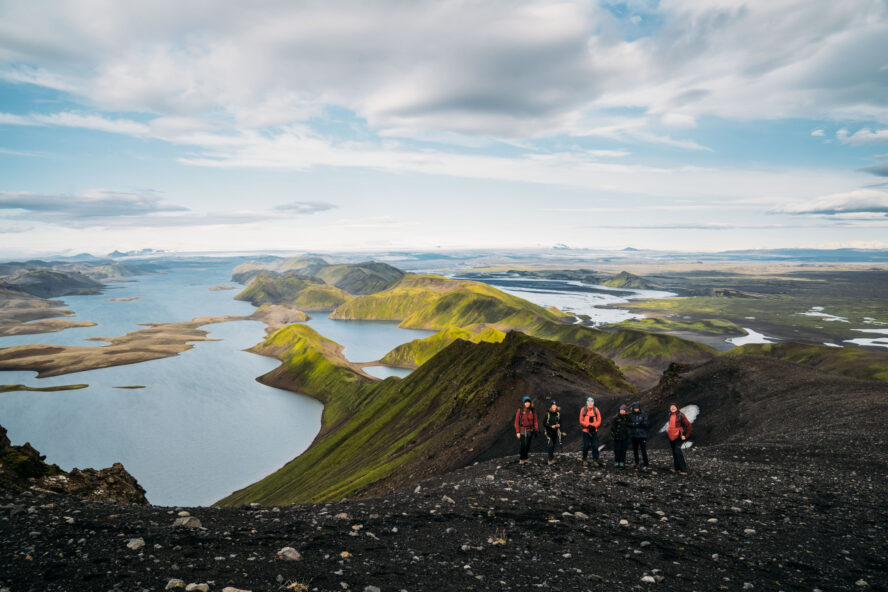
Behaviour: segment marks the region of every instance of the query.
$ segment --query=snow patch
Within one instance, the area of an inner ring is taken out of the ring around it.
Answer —
[[[729,338],[725,341],[736,346],[740,346],[748,344],[771,343],[778,341],[776,338],[768,337],[749,328],[744,327],[743,329],[747,334],[743,336]]]
[[[691,424],[693,424],[700,413],[700,408],[696,405],[692,404],[684,407],[680,408],[680,412],[686,417]],[[668,426],[668,420],[662,427],[659,431],[661,432],[665,432]]]
[[[831,347],[840,348],[844,347],[843,346],[838,344],[828,342],[824,342],[823,345]]]

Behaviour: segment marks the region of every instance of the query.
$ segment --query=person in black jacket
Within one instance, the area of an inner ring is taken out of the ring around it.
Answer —
[[[639,470],[639,449],[640,449],[643,462],[642,470],[646,471],[650,470],[646,448],[647,430],[649,426],[647,414],[641,410],[640,402],[634,402],[631,406],[631,411],[629,415],[630,421],[630,433],[634,456],[635,468]]]
[[[554,454],[556,445],[561,442],[561,437],[560,426],[561,422],[560,415],[560,409],[557,404],[553,399],[550,404],[546,417],[544,425],[547,439],[548,465],[554,464]]]
[[[612,423],[611,435],[614,441],[615,466],[619,468],[625,468],[625,464],[626,456],[630,434],[630,427],[628,411],[626,405],[621,405],[618,414],[614,419]]]

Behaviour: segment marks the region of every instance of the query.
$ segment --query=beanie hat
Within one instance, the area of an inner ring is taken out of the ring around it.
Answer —
[[[621,404],[619,408],[620,411],[624,411],[628,410],[627,406],[625,404]]]
[[[639,402],[634,402],[631,404],[631,408],[640,410],[641,407]]]
[[[588,403],[590,403],[594,404],[594,398],[592,397],[588,397],[586,401],[588,405]]]
[[[555,400],[551,400],[549,405],[552,406],[557,406],[557,402]]]
[[[531,401],[531,397],[529,396],[525,396],[524,398],[523,396],[522,402],[529,402]]]

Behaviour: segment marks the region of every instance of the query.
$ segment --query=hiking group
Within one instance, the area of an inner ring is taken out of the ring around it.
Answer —
[[[625,468],[627,451],[631,441],[635,468],[645,471],[650,470],[646,445],[649,425],[648,416],[641,408],[640,403],[636,402],[629,406],[621,405],[611,424],[611,434],[614,444],[615,467]],[[595,405],[594,398],[589,397],[579,413],[579,421],[582,431],[582,462],[589,466],[588,454],[592,452],[591,466],[602,466],[598,433],[602,420],[601,412]],[[673,472],[687,475],[687,467],[681,447],[691,433],[692,425],[675,404],[671,404],[669,416],[665,430],[670,443],[673,459]],[[526,395],[515,415],[514,426],[519,445],[519,464],[529,463],[529,455],[532,439],[539,431],[539,420],[531,398]],[[547,443],[548,464],[554,464],[556,446],[561,450],[563,436],[561,410],[553,399],[549,405],[543,425]]]

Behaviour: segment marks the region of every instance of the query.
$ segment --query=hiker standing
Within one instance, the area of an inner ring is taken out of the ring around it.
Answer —
[[[590,448],[593,454],[593,466],[600,466],[599,461],[599,449],[598,428],[601,423],[601,416],[600,411],[594,406],[594,398],[589,397],[584,407],[580,410],[580,423],[582,427],[583,437],[582,460],[584,464],[589,465],[587,458]]]
[[[630,421],[630,433],[634,456],[635,468],[639,469],[639,450],[640,448],[643,461],[642,470],[649,471],[649,463],[646,448],[646,444],[648,424],[648,417],[646,413],[642,411],[639,402],[634,402],[631,406],[631,411],[629,415]]]
[[[534,434],[538,431],[538,421],[536,412],[533,407],[531,397],[525,396],[522,401],[522,405],[516,413],[514,424],[516,435],[519,440],[519,449],[520,459],[519,464],[525,464],[529,463],[528,457],[532,438]]]
[[[667,424],[666,432],[669,439],[674,461],[674,467],[671,472],[678,472],[683,475],[687,475],[687,466],[683,457],[682,446],[684,442],[690,435],[692,428],[692,424],[681,412],[676,404],[671,404],[669,418]]]
[[[626,456],[630,434],[630,420],[627,405],[621,405],[618,413],[612,423],[611,435],[614,441],[615,466],[619,468],[625,468],[625,464]]]
[[[560,443],[561,439],[560,422],[560,409],[557,404],[553,399],[550,404],[544,425],[547,439],[548,465],[554,464],[554,454],[556,445]]]

